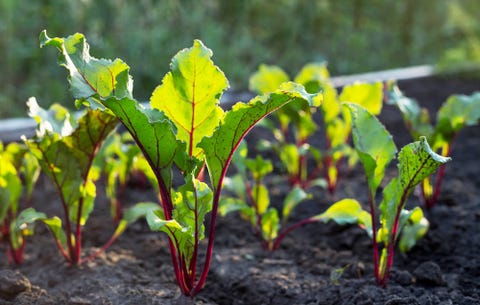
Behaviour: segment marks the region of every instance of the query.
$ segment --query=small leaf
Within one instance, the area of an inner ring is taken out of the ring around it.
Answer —
[[[130,207],[124,211],[122,219],[120,221],[114,234],[114,236],[118,236],[125,231],[128,226],[134,223],[141,218],[146,218],[147,214],[153,211],[161,211],[161,207],[157,203],[149,202],[140,202],[131,207]]]
[[[279,223],[279,219],[277,210],[273,208],[270,208],[262,215],[261,222],[262,233],[263,239],[271,243],[278,235],[278,232],[280,227]]]
[[[255,159],[247,159],[245,160],[245,164],[252,174],[254,180],[258,181],[262,180],[265,176],[273,171],[273,166],[270,160],[266,160],[264,159],[259,155],[257,155]]]
[[[46,218],[46,214],[39,212],[32,208],[27,208],[19,213],[17,217],[12,221],[11,227],[11,231],[13,246],[14,249],[18,249],[22,245],[24,236],[29,235],[33,232],[33,225],[35,221],[41,220]]]
[[[358,201],[354,199],[347,198],[336,202],[329,207],[324,213],[314,216],[314,219],[326,222],[331,220],[335,221],[338,225],[351,224],[358,224],[364,228],[371,237],[372,235],[372,230],[371,217],[369,213],[363,209]]]
[[[420,207],[416,207],[411,211],[407,211],[403,210],[402,213],[405,214],[404,218],[407,218],[403,222],[401,236],[399,240],[399,249],[404,253],[409,252],[417,242],[419,240],[427,233],[429,226],[428,220],[424,217],[423,212]]]
[[[41,221],[42,221],[47,225],[54,236],[56,241],[58,242],[63,249],[67,249],[67,238],[62,228],[62,223],[61,219],[56,216],[55,216],[51,218],[41,219]]]
[[[282,162],[282,163],[286,168],[289,175],[293,177],[297,175],[300,170],[299,166],[300,166],[299,162],[300,158],[300,153],[296,145],[294,144],[286,144],[281,147],[279,154],[279,157]]]
[[[270,200],[268,191],[265,185],[261,184],[257,184],[252,187],[252,192],[257,208],[257,213],[260,215],[264,214],[267,210],[270,204]]]
[[[303,201],[312,197],[304,191],[304,190],[297,186],[295,186],[287,195],[283,203],[282,219],[283,223],[285,223],[293,210]]]
[[[289,76],[279,67],[275,66],[270,66],[262,64],[259,68],[259,70],[252,75],[249,80],[249,89],[259,94],[266,94],[277,90],[281,84],[290,80]]]

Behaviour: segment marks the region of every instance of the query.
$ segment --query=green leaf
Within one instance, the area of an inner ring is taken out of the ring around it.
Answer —
[[[467,126],[472,126],[478,124],[480,119],[480,91],[469,96],[465,95],[454,95],[448,98],[446,102],[442,105],[437,114],[437,125],[435,129],[435,143],[432,145],[436,148],[443,144],[450,144],[456,134],[462,129]]]
[[[402,221],[401,228],[402,232],[399,241],[398,245],[400,250],[404,253],[410,251],[417,242],[419,240],[427,233],[429,226],[428,220],[424,217],[422,209],[420,207],[416,207],[410,211],[402,210],[402,214],[401,217]]]
[[[62,221],[59,217],[55,216],[51,218],[39,219],[46,224],[52,233],[54,235],[55,239],[63,249],[67,249],[67,237],[65,233],[62,228]]]
[[[345,103],[350,111],[352,119],[352,131],[354,146],[359,156],[364,168],[366,175],[371,195],[374,195],[384,176],[386,168],[395,156],[397,150],[391,136],[385,128],[376,117],[360,106],[352,103]]]
[[[228,81],[222,71],[211,61],[212,51],[204,46],[200,40],[195,40],[191,48],[183,50],[176,54],[171,63],[171,71],[164,78],[161,85],[156,88],[151,97],[151,106],[164,112],[174,123],[178,130],[177,138],[187,144],[186,150],[189,155],[201,158],[202,150],[197,145],[203,137],[210,136],[224,114],[219,104],[220,95],[229,87]]]
[[[259,94],[265,94],[276,91],[281,84],[290,80],[289,75],[279,67],[275,66],[271,66],[262,64],[259,67],[258,71],[253,74],[249,80],[249,89]]]
[[[285,223],[288,219],[292,211],[303,201],[309,198],[311,198],[311,196],[304,191],[304,190],[297,186],[295,186],[287,195],[283,203],[282,218],[282,222]]]
[[[346,102],[358,104],[374,115],[380,114],[382,108],[383,102],[383,86],[382,82],[378,82],[374,83],[355,83],[350,85],[346,85],[343,89],[340,95],[339,100],[342,102]]]
[[[278,232],[280,227],[278,214],[277,210],[273,208],[269,208],[262,216],[261,219],[261,223],[262,235],[264,240],[269,242],[270,243],[278,236]]]
[[[123,233],[128,226],[134,223],[141,218],[145,218],[147,214],[153,211],[161,211],[161,207],[157,203],[151,202],[140,202],[131,207],[130,207],[124,211],[123,216],[118,225],[114,234],[114,236],[118,236]]]
[[[229,111],[228,111],[220,124],[211,137],[206,137],[199,143],[199,147],[204,148],[210,178],[216,192],[219,189],[221,181],[225,173],[233,153],[240,142],[250,129],[264,117],[288,103],[298,101],[304,101],[312,105],[312,95],[306,93],[303,87],[293,83],[286,83],[278,90],[270,94],[254,98],[248,104],[242,103],[238,103]]]
[[[269,207],[270,203],[269,193],[265,185],[261,184],[255,184],[252,188],[252,192],[257,208],[257,213],[261,215],[265,213]]]
[[[45,219],[46,215],[42,212],[38,212],[32,208],[27,208],[19,213],[17,217],[12,221],[11,226],[11,238],[13,245],[13,249],[18,249],[23,243],[23,237],[29,235],[33,234],[33,225],[36,221]]]
[[[282,162],[282,164],[286,167],[287,171],[290,176],[295,176],[299,173],[300,169],[300,163],[299,165],[300,156],[300,152],[298,148],[295,144],[286,144],[281,146],[281,148],[279,152],[279,157]]]
[[[326,222],[331,220],[335,221],[338,225],[351,224],[358,224],[365,229],[370,236],[372,236],[372,230],[371,215],[361,207],[361,204],[357,200],[348,198],[336,202],[329,207],[324,213],[314,216],[314,220],[315,219]]]
[[[89,110],[83,113],[78,120],[78,125],[68,134],[60,134],[53,130],[42,129],[42,126],[58,124],[65,121],[66,115],[57,115],[56,111],[64,113],[64,109],[58,105],[50,108],[51,116],[43,117],[38,114],[44,112],[40,107],[30,104],[31,108],[30,115],[40,122],[39,126],[40,132],[37,133],[36,137],[25,142],[37,159],[43,170],[55,185],[69,211],[68,217],[75,223],[80,216],[80,224],[84,225],[93,207],[93,201],[96,195],[94,180],[98,179],[97,170],[92,170],[92,161],[98,149],[109,134],[116,126],[118,122],[114,116],[98,110]],[[77,214],[78,207],[82,204],[81,216]]]
[[[6,155],[7,153],[3,151],[0,155],[0,224],[8,217],[8,211],[11,210],[14,214],[18,209],[18,202],[20,199],[23,187],[22,186],[22,182],[15,167],[11,162],[11,159]]]
[[[112,98],[104,101],[103,104],[116,115],[132,135],[144,154],[157,177],[165,182],[168,188],[171,183],[171,167],[175,161],[179,167],[183,169],[187,158],[184,152],[185,144],[179,141],[176,137],[176,130],[169,118],[162,113],[155,109],[147,109],[134,100],[127,98],[119,100]]]
[[[297,75],[294,80],[294,82],[301,84],[305,87],[307,92],[311,93],[315,93],[319,92],[323,89],[325,84],[329,81],[330,76],[327,67],[326,63],[309,63],[304,66]]]
[[[394,105],[401,111],[403,119],[406,124],[407,128],[410,132],[413,138],[416,139],[421,136],[430,137],[433,133],[433,126],[431,125],[428,110],[420,107],[416,100],[406,97],[395,84],[390,84],[390,87],[388,91],[388,97],[387,102]]]
[[[387,232],[391,232],[394,222],[395,216],[404,206],[409,195],[419,183],[437,170],[441,166],[449,162],[451,158],[441,156],[432,151],[425,137],[421,137],[420,140],[409,144],[403,147],[399,154],[399,160],[398,167],[399,171],[398,178],[393,179],[384,189],[384,197],[380,205],[381,213],[381,222]]]
[[[105,59],[98,59],[90,56],[88,43],[83,35],[78,33],[64,38],[49,38],[45,30],[40,33],[40,47],[53,46],[57,48],[60,53],[59,58],[59,63],[69,71],[69,75],[70,89],[74,97],[78,99],[86,99],[92,102],[96,99],[105,99],[113,96],[119,98],[132,97],[132,91],[133,81],[129,73],[129,66],[118,58],[113,61]]]
[[[273,166],[271,161],[263,159],[260,155],[257,155],[255,159],[246,159],[245,162],[246,167],[250,170],[254,179],[254,180],[258,181],[262,180],[265,176],[273,171]]]
[[[219,202],[218,212],[220,216],[225,216],[230,213],[250,208],[243,200],[236,198],[222,196],[222,197]]]

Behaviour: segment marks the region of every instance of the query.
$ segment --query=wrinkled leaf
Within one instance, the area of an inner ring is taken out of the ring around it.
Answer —
[[[383,192],[384,196],[380,206],[382,212],[381,217],[381,222],[387,232],[391,232],[396,214],[402,209],[406,202],[407,197],[420,182],[433,173],[441,166],[450,161],[451,158],[441,156],[432,151],[425,137],[421,137],[420,141],[413,142],[403,147],[399,154],[398,161],[399,159],[398,167],[399,171],[398,178],[393,179],[385,188]]]
[[[64,38],[49,38],[45,30],[40,33],[40,47],[53,46],[57,48],[60,53],[59,58],[59,63],[69,71],[69,75],[70,89],[73,96],[78,99],[86,99],[93,103],[96,98],[105,99],[113,96],[119,98],[128,97],[132,97],[132,91],[133,81],[129,73],[129,67],[120,58],[113,61],[106,59],[98,59],[90,56],[88,43],[83,35],[78,33]]]

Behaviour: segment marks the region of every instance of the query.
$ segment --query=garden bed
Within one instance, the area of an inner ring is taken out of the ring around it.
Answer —
[[[480,180],[478,158],[480,151],[480,127],[476,126],[461,131],[452,153],[453,162],[448,164],[439,204],[426,214],[430,222],[430,231],[407,255],[396,254],[391,280],[385,289],[376,286],[373,274],[371,242],[364,231],[355,226],[339,226],[335,224],[311,224],[295,231],[285,239],[278,250],[272,254],[264,252],[248,224],[233,214],[218,220],[213,262],[205,288],[192,302],[198,304],[385,304],[393,305],[408,304],[480,304],[480,232],[478,225],[480,218]],[[37,225],[37,234],[28,241],[24,265],[17,267],[7,265],[5,255],[0,256],[0,304],[183,304],[191,301],[181,296],[174,279],[166,238],[162,234],[151,232],[145,222],[138,222],[129,228],[109,250],[96,259],[77,267],[68,267],[60,255],[48,230],[43,225]],[[398,82],[406,96],[415,98],[424,106],[435,112],[450,94],[480,92],[480,83],[476,79],[448,77],[429,77]],[[358,167],[340,181],[335,196],[329,196],[325,190],[316,189],[313,199],[299,206],[292,217],[299,219],[322,212],[334,201],[352,196],[363,202],[368,202],[363,171]],[[94,251],[96,247],[106,241],[114,228],[106,202],[100,195],[94,212],[85,229],[84,243],[86,251]],[[393,106],[386,106],[379,117],[394,137],[398,148],[411,141],[399,113]],[[38,209],[47,212],[60,206],[52,187],[46,178],[38,184],[33,205]],[[131,186],[124,201],[132,203],[142,200],[155,200],[152,189],[145,190]],[[273,195],[278,199],[284,195],[281,187],[271,185]],[[258,127],[247,139],[254,140],[262,132]],[[412,195],[408,204],[418,205],[418,197]],[[341,267],[344,272],[337,278],[333,277]]]

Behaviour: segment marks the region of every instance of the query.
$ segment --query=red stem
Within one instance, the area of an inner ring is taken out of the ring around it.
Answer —
[[[371,218],[372,228],[372,247],[373,251],[374,267],[374,272],[377,283],[379,285],[381,281],[379,271],[379,257],[377,239],[377,235],[376,214],[376,206],[374,198],[374,196],[370,190],[369,193],[369,201]]]
[[[278,236],[275,240],[273,245],[270,250],[275,251],[279,246],[281,242],[286,236],[287,234],[296,229],[304,225],[316,222],[318,222],[318,220],[314,218],[307,218],[293,224],[288,227],[280,232]]]

